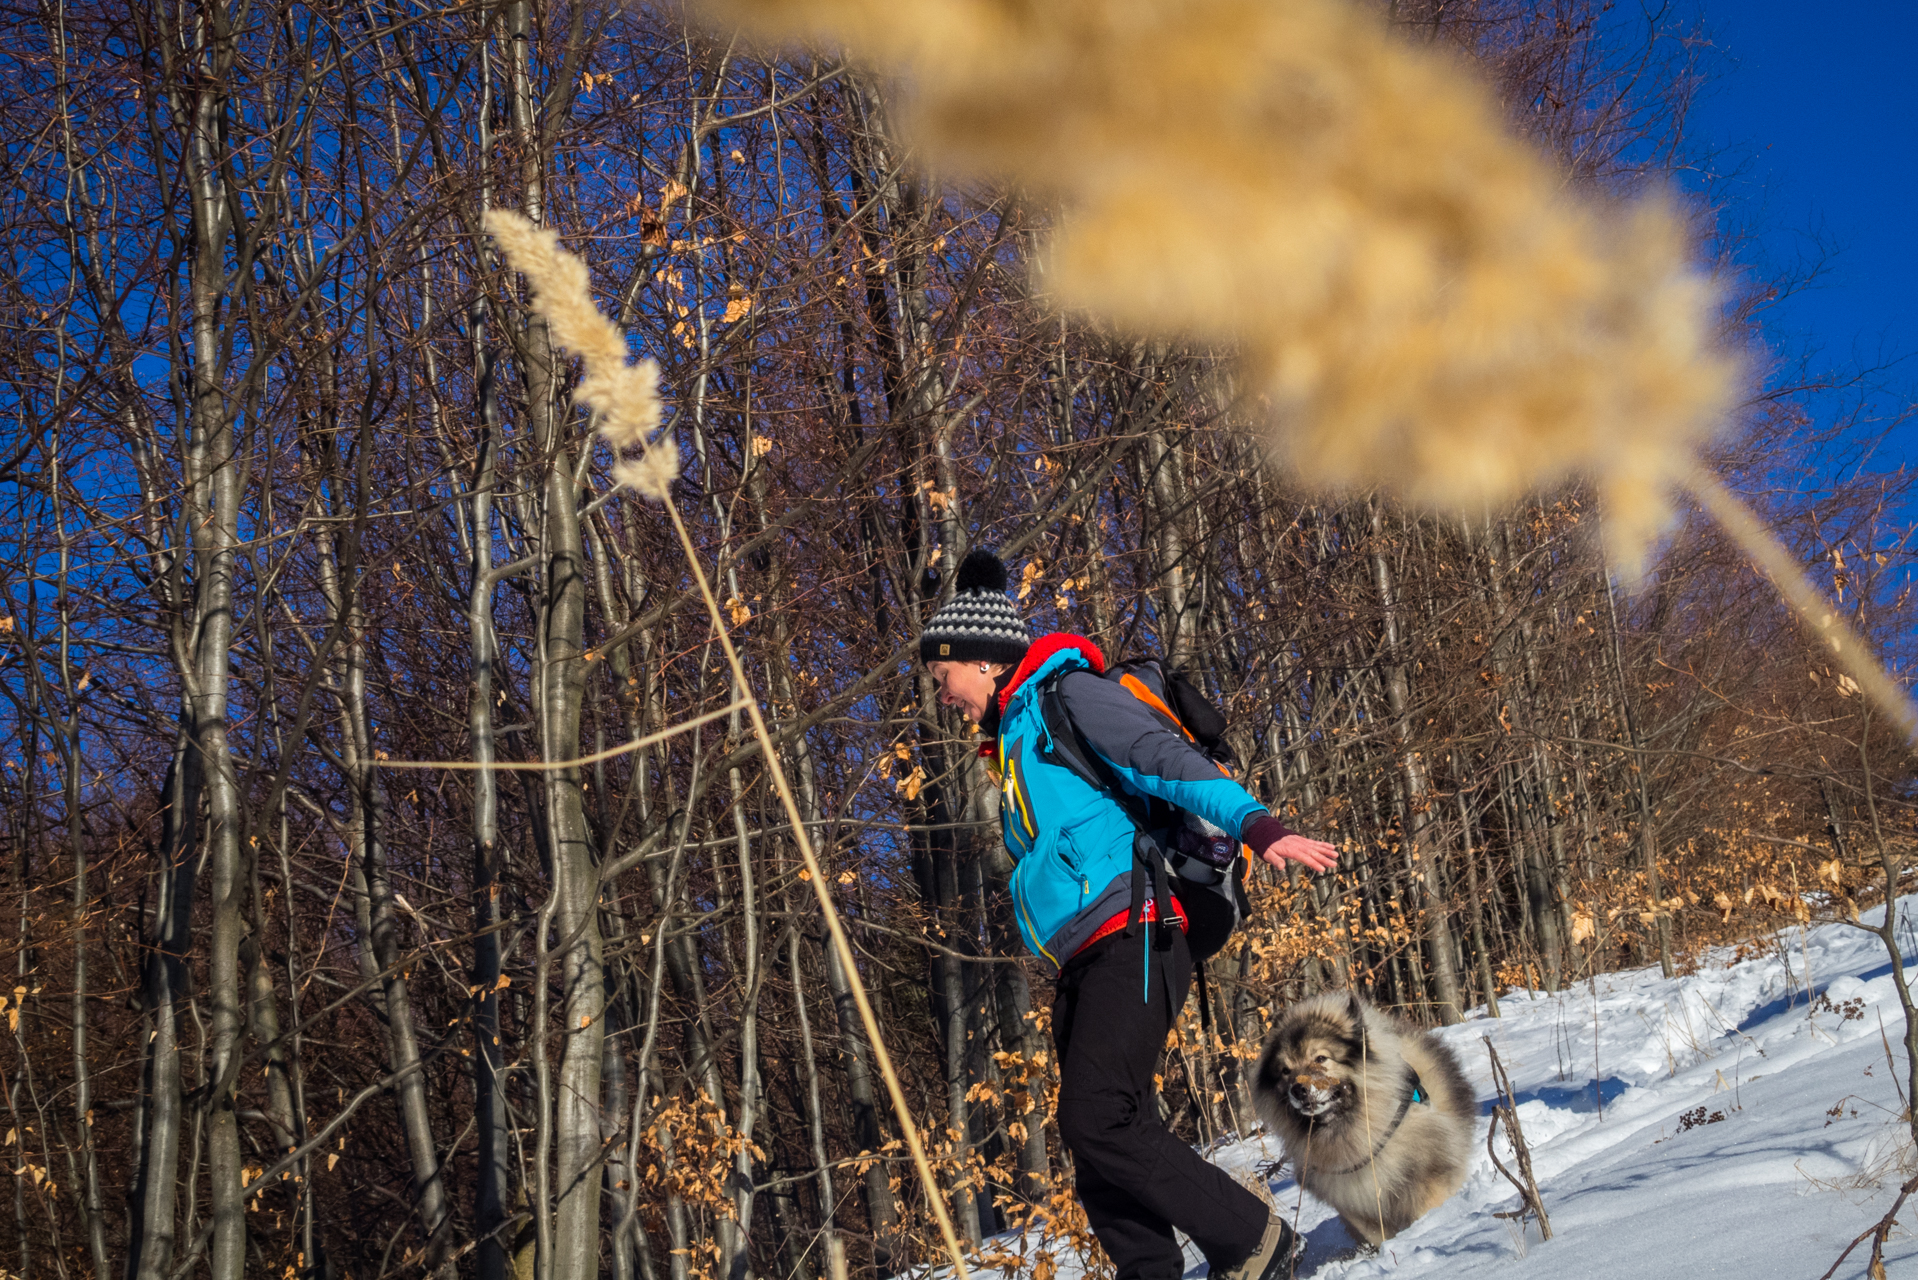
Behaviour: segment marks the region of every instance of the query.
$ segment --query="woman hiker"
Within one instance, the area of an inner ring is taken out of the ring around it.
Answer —
[[[959,567],[956,598],[935,613],[923,632],[919,653],[944,705],[956,707],[985,729],[1000,772],[1002,828],[1016,864],[1010,884],[1025,945],[1058,971],[1052,1025],[1061,1075],[1058,1122],[1090,1224],[1122,1280],[1178,1280],[1185,1268],[1173,1229],[1184,1231],[1202,1250],[1218,1280],[1275,1280],[1286,1275],[1297,1246],[1294,1233],[1263,1201],[1172,1134],[1160,1120],[1154,1079],[1169,1030],[1187,997],[1194,966],[1185,939],[1186,913],[1160,876],[1134,877],[1136,827],[1121,802],[1044,754],[1050,740],[1039,693],[1053,681],[1078,735],[1103,761],[1117,785],[1195,814],[1239,838],[1274,867],[1289,859],[1322,873],[1337,863],[1334,846],[1289,832],[1265,807],[1119,684],[1099,677],[1105,660],[1091,641],[1057,633],[1034,642],[1006,591],[1006,568],[992,553],[975,549]],[[1095,677],[1060,678],[1083,669]]]

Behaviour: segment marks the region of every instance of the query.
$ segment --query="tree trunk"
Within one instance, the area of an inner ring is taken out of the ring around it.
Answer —
[[[599,1105],[604,999],[597,862],[586,818],[580,768],[548,769],[544,790],[553,882],[552,944],[559,948],[563,1019],[554,1129],[559,1176],[550,1267],[541,1262],[545,1280],[584,1280],[598,1273],[600,1124]],[[526,334],[525,353],[530,355],[528,398],[538,424],[537,447],[547,462],[541,552],[545,572],[540,624],[539,711],[545,760],[550,762],[577,758],[585,677],[583,642],[586,564],[575,500],[572,451],[559,439],[560,416],[551,406],[551,357],[544,323],[533,321]]]
[[[499,649],[494,628],[493,507],[500,417],[492,354],[480,339],[478,308],[472,318],[476,383],[479,392],[477,456],[470,497],[468,631],[472,668],[467,731],[474,762],[472,806],[473,877],[471,894],[473,930],[472,982],[476,992],[473,1022],[477,1177],[474,1184],[477,1280],[504,1280],[507,1262],[505,1242],[499,1238],[512,1179],[506,1095],[501,1074],[503,1058],[499,993],[502,965],[501,857],[497,776],[489,766],[497,759],[493,717],[496,704],[494,675]]]
[[[1669,980],[1675,975],[1671,951],[1671,923],[1669,911],[1664,909],[1654,812],[1650,798],[1647,777],[1650,762],[1640,735],[1629,685],[1625,673],[1617,612],[1610,576],[1606,575],[1604,581],[1612,654],[1618,681],[1619,700],[1633,754],[1628,768],[1633,776],[1636,805],[1636,842],[1650,910],[1654,913],[1658,954],[1663,976]]]
[[[241,1280],[246,1260],[246,1230],[236,1086],[245,1021],[238,949],[244,932],[241,906],[239,782],[229,747],[227,717],[240,480],[238,450],[225,382],[220,316],[226,288],[224,259],[232,221],[218,173],[224,151],[222,82],[229,53],[228,15],[221,9],[212,16],[207,82],[191,99],[191,132],[186,151],[193,239],[191,443],[188,448],[189,516],[194,552],[196,633],[190,672],[183,672],[191,709],[191,738],[200,760],[207,807],[205,853],[212,921],[207,972],[212,1019],[208,1066],[207,1128],[213,1232],[209,1256],[211,1280]]]
[[[199,759],[183,717],[183,728],[163,788],[162,826],[156,892],[144,977],[147,1036],[144,1088],[140,1115],[137,1174],[130,1196],[128,1271],[133,1280],[166,1280],[172,1270],[176,1236],[179,1149],[183,1116],[183,1081],[178,1028],[181,1007],[189,996],[185,956],[191,940],[190,926],[198,863]]]
[[[1444,1026],[1459,1023],[1463,1010],[1453,956],[1455,949],[1440,870],[1438,846],[1430,837],[1432,803],[1425,759],[1414,740],[1406,667],[1402,654],[1395,583],[1386,550],[1381,507],[1375,502],[1371,505],[1372,567],[1382,613],[1386,662],[1382,671],[1398,746],[1400,781],[1404,800],[1406,853],[1422,891],[1420,897],[1424,912],[1426,950],[1430,968],[1437,1015]]]
[[[1462,791],[1457,797],[1463,857],[1470,905],[1472,946],[1476,964],[1476,971],[1488,1012],[1494,1019],[1502,1016],[1498,1005],[1496,985],[1483,927],[1484,904],[1481,896],[1476,854],[1473,847],[1471,819],[1465,796]]]
[[[384,1016],[388,1069],[397,1077],[393,1091],[406,1141],[429,1271],[441,1270],[447,1248],[448,1207],[421,1064],[421,1056],[385,842],[385,791],[377,772],[374,733],[366,686],[366,620],[360,606],[357,557],[343,558],[329,526],[315,535],[321,590],[348,637],[338,691],[341,758],[351,805],[346,826],[361,932],[362,972],[377,976],[378,1006]],[[354,515],[362,522],[368,509],[371,423],[362,420]],[[320,443],[320,455],[330,463],[337,455],[330,438]],[[347,481],[335,471],[334,493],[341,493]]]

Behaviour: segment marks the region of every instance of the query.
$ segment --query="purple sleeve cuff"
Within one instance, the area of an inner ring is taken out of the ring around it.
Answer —
[[[1295,834],[1269,813],[1261,812],[1249,816],[1244,823],[1241,832],[1241,841],[1256,853],[1261,854],[1276,841]]]

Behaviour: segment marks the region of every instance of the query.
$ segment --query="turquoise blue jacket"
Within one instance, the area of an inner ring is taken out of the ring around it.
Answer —
[[[1057,969],[1103,924],[1129,909],[1136,828],[1121,803],[1049,757],[1053,743],[1041,709],[1040,690],[1054,681],[1080,735],[1125,787],[1139,797],[1157,797],[1235,833],[1266,808],[1127,690],[1101,676],[1106,663],[1097,647],[1081,637],[1057,633],[1034,643],[1002,696],[996,743],[1004,839],[1016,863],[1010,883],[1019,930],[1028,949]]]

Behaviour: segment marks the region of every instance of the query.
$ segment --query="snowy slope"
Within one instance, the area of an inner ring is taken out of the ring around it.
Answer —
[[[1882,942],[1858,930],[1830,925],[1781,933],[1766,954],[1733,962],[1729,954],[1712,958],[1695,974],[1664,981],[1656,969],[1609,974],[1554,996],[1516,992],[1501,1000],[1502,1019],[1476,1014],[1439,1034],[1457,1051],[1485,1104],[1493,1095],[1484,1037],[1491,1038],[1512,1079],[1555,1238],[1490,1215],[1517,1206],[1517,1193],[1490,1167],[1480,1120],[1473,1172],[1460,1194],[1369,1257],[1350,1257],[1352,1241],[1337,1218],[1283,1177],[1268,1184],[1283,1211],[1307,1236],[1309,1251],[1298,1274],[1323,1278],[1525,1276],[1599,1280],[1669,1276],[1820,1277],[1849,1240],[1880,1218],[1914,1157],[1898,1135],[1901,1019]],[[1278,1156],[1277,1144],[1255,1136],[1214,1151],[1212,1158],[1248,1179]],[[1888,1275],[1918,1280],[1918,1232],[1900,1230],[1887,1251]],[[1918,897],[1901,902],[1907,966],[1918,960]],[[1867,1245],[1852,1254],[1839,1276],[1863,1277]],[[1702,1106],[1709,1123],[1686,1128],[1680,1118]],[[1205,1276],[1205,1264],[1189,1249],[1190,1277]],[[1072,1259],[1057,1258],[1062,1275],[1079,1270]]]
[[[1271,1189],[1308,1235],[1304,1276],[1545,1276],[1575,1278],[1723,1275],[1816,1279],[1853,1237],[1883,1214],[1891,1195],[1873,1184],[1905,1150],[1898,1141],[1901,1017],[1880,940],[1842,925],[1781,933],[1771,954],[1665,981],[1656,969],[1607,975],[1556,996],[1515,994],[1501,1001],[1502,1019],[1476,1017],[1443,1032],[1487,1102],[1493,1094],[1483,1037],[1490,1037],[1510,1073],[1555,1238],[1541,1244],[1535,1223],[1524,1234],[1490,1211],[1515,1209],[1518,1195],[1489,1164],[1482,1121],[1473,1172],[1460,1194],[1369,1258],[1339,1259],[1352,1242],[1337,1219],[1286,1180]],[[1918,1240],[1904,1232],[1887,1253],[1888,1274],[1918,1277]],[[1222,1155],[1240,1169],[1259,1160],[1256,1139]],[[1686,1130],[1680,1118],[1700,1107],[1724,1119]],[[1857,1251],[1840,1275],[1862,1276],[1865,1254]],[[1900,920],[1918,919],[1918,900],[1905,899]],[[1899,1071],[1888,1068],[1886,1038]]]

